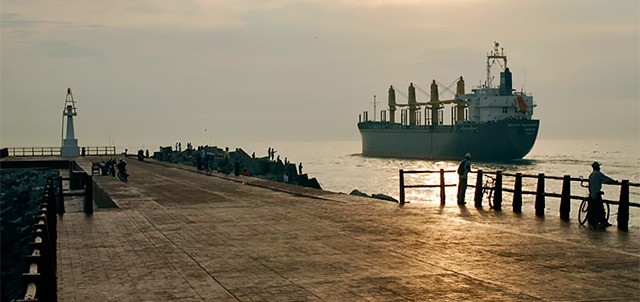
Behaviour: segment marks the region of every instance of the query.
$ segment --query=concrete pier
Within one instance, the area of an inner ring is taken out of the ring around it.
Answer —
[[[252,178],[195,173],[195,168],[155,162],[128,160],[129,182],[123,183],[111,176],[93,176],[99,188],[117,204],[117,208],[96,208],[92,216],[67,206],[67,214],[58,218],[58,301],[463,301],[640,301],[640,230],[619,231],[614,228],[602,232],[580,226],[576,221],[565,222],[555,218],[538,218],[533,214],[499,213],[468,207],[407,204],[401,207],[394,203],[299,187]],[[91,157],[77,159],[85,171],[91,171]]]

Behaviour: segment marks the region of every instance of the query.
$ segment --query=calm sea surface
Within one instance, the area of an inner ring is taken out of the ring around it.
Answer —
[[[456,170],[459,161],[404,160],[362,157],[360,141],[336,141],[334,142],[313,142],[275,143],[270,146],[242,146],[247,153],[256,152],[256,156],[266,156],[267,148],[274,146],[283,161],[286,156],[289,161],[296,163],[302,162],[304,172],[318,179],[323,189],[339,192],[348,193],[355,189],[369,194],[380,193],[399,198],[399,169],[410,170]],[[574,177],[582,176],[587,178],[591,171],[591,163],[596,160],[602,164],[601,171],[610,177],[617,180],[627,179],[634,183],[640,183],[640,142],[632,140],[627,141],[619,140],[596,141],[590,140],[538,140],[532,151],[524,160],[510,163],[485,163],[472,162],[472,168],[487,171],[500,170],[504,172],[534,175],[541,173],[550,176],[570,175]],[[406,189],[407,202],[440,204],[439,189]],[[439,174],[414,174],[405,176],[405,184],[438,184]],[[558,216],[559,198],[546,197],[546,216]],[[610,186],[604,185],[605,199],[619,200],[619,186]],[[640,208],[631,208],[629,226],[640,229]],[[523,213],[534,214],[534,196],[524,195],[523,200]],[[561,193],[562,181],[548,180],[544,184],[547,192]],[[630,187],[630,202],[640,204],[640,187]],[[523,182],[524,191],[536,191],[537,180],[525,178]],[[456,187],[446,189],[447,204],[455,206]],[[588,190],[573,182],[571,190],[572,195],[586,195]],[[503,192],[503,210],[511,210],[511,193]],[[446,183],[457,184],[457,173],[446,173]],[[507,188],[513,188],[514,178],[505,176],[502,184]],[[616,223],[617,206],[612,206],[610,222]],[[579,201],[573,201],[571,218],[576,216]],[[472,202],[474,190],[470,187],[467,191],[467,201]],[[469,183],[474,185],[476,176],[470,176]]]

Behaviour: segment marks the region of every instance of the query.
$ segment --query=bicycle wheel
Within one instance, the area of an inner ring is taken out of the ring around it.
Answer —
[[[580,205],[578,215],[578,221],[580,225],[584,225],[587,220],[588,208],[588,203],[587,199],[583,199]],[[607,211],[607,218],[608,216],[608,210]],[[608,209],[608,204],[607,203],[607,207]]]

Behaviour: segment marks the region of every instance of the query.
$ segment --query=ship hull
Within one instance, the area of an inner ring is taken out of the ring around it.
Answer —
[[[496,122],[478,123],[466,123],[450,126],[425,126],[417,125],[411,126],[381,122],[362,122],[357,124],[362,138],[362,152],[363,156],[443,160],[456,160],[462,158],[466,152],[471,153],[474,160],[493,161],[501,161],[521,159],[531,150],[536,140],[539,126],[539,120],[505,120]]]

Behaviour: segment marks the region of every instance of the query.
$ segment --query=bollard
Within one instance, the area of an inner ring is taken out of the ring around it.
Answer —
[[[399,190],[399,194],[400,200],[399,205],[402,206],[405,204],[405,200],[404,183],[404,174],[403,169],[400,169],[399,172],[399,186],[400,186]]]
[[[628,229],[629,211],[629,180],[622,180],[621,184],[619,204],[618,207],[618,215],[617,219],[618,229],[625,231],[629,230]]]
[[[561,220],[568,221],[570,218],[570,184],[571,180],[570,179],[570,175],[564,175],[563,180],[561,198],[559,212],[560,210],[560,216]]]
[[[440,192],[441,206],[444,206],[446,202],[445,187],[445,174],[444,169],[440,169]]]
[[[540,173],[538,176],[538,181],[536,194],[535,205],[535,209],[536,215],[540,217],[544,216],[545,204],[545,177],[544,173]]]
[[[482,189],[483,183],[482,184],[483,178],[483,171],[478,169],[477,174],[476,185],[475,190],[474,201],[474,205],[477,209],[482,207],[483,187]]]
[[[514,188],[513,203],[512,205],[514,214],[515,213],[521,213],[522,203],[522,173],[516,173],[515,180]]]
[[[84,199],[83,210],[85,214],[89,215],[93,214],[93,185],[92,176],[88,175],[87,174],[85,181],[85,186]]]
[[[501,211],[502,199],[502,172],[500,171],[496,171],[496,176],[494,186],[493,207],[494,211]]]

